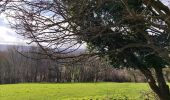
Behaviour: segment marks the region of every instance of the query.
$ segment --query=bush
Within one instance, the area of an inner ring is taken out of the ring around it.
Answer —
[[[161,100],[159,98],[153,91],[149,90],[150,91],[141,91],[141,98],[144,100]]]

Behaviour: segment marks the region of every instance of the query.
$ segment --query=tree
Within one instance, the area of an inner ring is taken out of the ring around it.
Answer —
[[[52,0],[29,1],[26,0],[19,3],[13,3],[7,8],[12,10],[7,11],[9,18],[13,18],[15,22],[11,22],[12,27],[16,29],[17,33],[22,35],[36,43],[41,47],[44,52],[43,55],[47,55],[49,57],[54,60],[69,58],[74,58],[70,55],[64,55],[71,52],[72,52],[80,47],[81,44],[86,43],[91,51],[88,55],[99,55],[100,57],[104,57],[109,58],[110,62],[114,67],[119,68],[126,67],[130,68],[139,69],[145,76],[152,90],[158,95],[161,100],[170,100],[170,95],[169,88],[163,76],[162,69],[168,66],[170,62],[169,52],[170,32],[170,9],[163,3],[159,0],[56,0],[50,1]],[[150,69],[154,69],[156,77],[155,79]],[[88,54],[80,54],[82,55],[86,55]]]
[[[159,95],[160,99],[165,100],[170,99],[170,94],[168,84],[167,86],[162,73],[162,68],[169,64],[169,30],[169,19],[165,16],[169,16],[169,8],[160,1],[150,1],[150,2],[138,0],[116,1],[118,0],[110,1],[112,0],[104,1],[84,1],[82,2],[74,0],[76,2],[66,1],[68,5],[70,11],[70,15],[76,18],[72,22],[76,25],[73,25],[79,27],[79,30],[76,29],[76,32],[82,33],[79,36],[80,39],[86,41],[92,47],[91,49],[95,50],[103,54],[108,56],[111,61],[112,65],[116,67],[130,67],[139,69],[145,76],[148,80],[148,82],[152,90]],[[158,85],[156,83],[155,79],[154,79],[150,70],[152,67],[155,71]],[[79,6],[83,4],[83,6]]]

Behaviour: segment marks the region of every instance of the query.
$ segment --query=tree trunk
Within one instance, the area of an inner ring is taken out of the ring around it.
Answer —
[[[140,69],[140,70],[145,76],[148,82],[151,89],[157,94],[160,99],[161,100],[170,100],[170,96],[169,87],[166,83],[164,77],[163,78],[162,68],[156,68],[155,71],[156,73],[157,83],[156,82],[150,70],[148,69]],[[158,83],[158,86],[157,84]]]
[[[160,92],[159,94],[159,89],[153,76],[152,75],[151,71],[147,69],[140,69],[142,73],[143,73],[146,78],[149,85],[152,90],[159,96]]]
[[[160,90],[160,92],[161,100],[170,100],[170,93],[169,86],[167,85],[163,75],[162,68],[158,67],[156,68],[155,69],[156,75],[158,86]]]

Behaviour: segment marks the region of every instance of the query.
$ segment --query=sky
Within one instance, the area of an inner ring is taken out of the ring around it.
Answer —
[[[29,40],[27,40],[15,33],[15,31],[11,29],[9,25],[7,20],[3,14],[1,14],[0,17],[0,44],[6,44],[21,45],[26,45],[28,41]],[[169,5],[170,4],[170,0],[161,0],[165,3],[163,4]]]
[[[11,29],[9,24],[7,20],[3,14],[1,14],[0,17],[0,44],[10,44],[19,45],[17,44],[21,45],[25,45],[28,41],[26,40],[22,37],[15,33],[15,31]]]

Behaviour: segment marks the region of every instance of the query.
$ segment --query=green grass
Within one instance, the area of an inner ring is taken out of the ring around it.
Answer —
[[[74,83],[54,84],[45,84],[39,83],[41,84],[36,83],[32,84],[14,84],[8,85],[10,84],[4,85],[0,85],[0,100],[66,100],[111,100],[105,98],[112,98],[112,100],[124,100],[125,98],[129,98],[133,100],[143,100],[139,97],[141,96],[141,91],[145,91],[149,89],[149,87],[147,84],[143,83]]]

